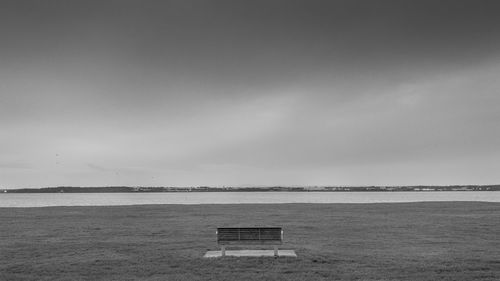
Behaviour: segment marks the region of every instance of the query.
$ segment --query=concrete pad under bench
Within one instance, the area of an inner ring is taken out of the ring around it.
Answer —
[[[225,253],[226,256],[245,257],[261,257],[263,256],[268,257],[274,257],[274,250],[226,250]],[[278,250],[278,257],[297,257],[297,256],[294,250]],[[210,258],[221,257],[222,255],[221,251],[207,251],[207,252],[204,256],[204,258]]]

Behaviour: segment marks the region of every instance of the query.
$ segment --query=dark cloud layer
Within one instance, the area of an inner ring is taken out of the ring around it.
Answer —
[[[496,74],[500,69],[500,3],[496,1],[143,1],[50,1],[1,1],[0,6],[0,96],[0,186],[135,184],[141,185],[254,184],[424,184],[491,183],[500,181],[493,169],[498,167],[500,129],[495,121],[500,119],[500,87]]]

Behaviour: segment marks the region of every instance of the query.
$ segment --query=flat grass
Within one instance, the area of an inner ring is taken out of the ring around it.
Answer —
[[[164,205],[87,207],[0,208],[0,280],[500,280],[500,203],[448,202],[432,203],[349,204],[203,205]],[[218,249],[215,240],[215,228],[219,226],[258,226],[283,226],[285,233],[285,242],[282,248],[295,250],[299,258],[240,258],[230,257],[211,259],[201,258],[206,251]]]

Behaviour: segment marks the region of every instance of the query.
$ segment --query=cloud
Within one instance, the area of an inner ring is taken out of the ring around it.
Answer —
[[[266,183],[309,184],[405,183],[426,182],[432,183],[493,182],[500,180],[495,173],[482,173],[499,165],[490,155],[498,155],[500,101],[498,91],[500,33],[497,1],[385,1],[374,3],[367,1],[216,1],[205,2],[151,1],[142,2],[86,1],[67,3],[52,1],[5,2],[0,10],[0,31],[3,43],[0,47],[0,130],[1,184],[15,187],[45,185],[165,185]]]

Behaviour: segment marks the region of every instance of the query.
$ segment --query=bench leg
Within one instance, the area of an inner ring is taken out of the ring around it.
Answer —
[[[277,257],[278,257],[278,246],[273,246],[274,250],[274,256]]]
[[[225,254],[225,246],[221,246],[221,256],[225,256],[226,252]]]

